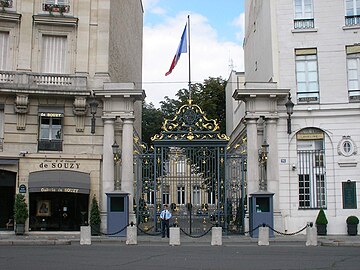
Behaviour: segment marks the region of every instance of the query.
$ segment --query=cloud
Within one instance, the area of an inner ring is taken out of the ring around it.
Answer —
[[[181,12],[177,16],[167,18],[160,24],[148,26],[144,26],[143,86],[147,96],[146,100],[148,103],[152,102],[156,106],[167,96],[174,98],[177,91],[183,88],[188,88],[188,54],[182,54],[178,64],[170,75],[165,77],[180,41],[181,34],[186,23],[189,12]],[[243,70],[243,50],[241,45],[233,42],[220,41],[218,34],[214,28],[210,25],[206,17],[199,14],[191,14],[190,36],[191,66],[191,82],[201,82],[209,77],[216,77],[221,76],[226,80],[230,73],[230,65],[233,60],[236,70]]]
[[[242,42],[242,41],[244,37],[245,29],[245,13],[241,13],[240,15],[233,20],[232,24],[240,29],[239,30],[238,32],[236,32],[237,41],[238,40]]]

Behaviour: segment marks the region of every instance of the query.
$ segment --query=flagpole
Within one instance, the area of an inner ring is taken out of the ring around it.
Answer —
[[[190,15],[188,15],[188,69],[189,75],[188,73],[189,80],[188,84],[189,90],[189,100],[193,99],[192,98],[191,87],[191,65],[190,48]]]

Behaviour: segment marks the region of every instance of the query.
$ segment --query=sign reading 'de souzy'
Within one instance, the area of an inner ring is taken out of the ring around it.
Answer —
[[[79,163],[75,161],[61,160],[58,160],[54,161],[45,161],[40,163],[39,166],[42,169],[80,169],[80,163]]]

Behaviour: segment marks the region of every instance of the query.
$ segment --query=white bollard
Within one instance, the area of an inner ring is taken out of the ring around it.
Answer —
[[[91,227],[89,226],[81,226],[80,229],[80,245],[91,245]]]
[[[222,244],[222,227],[212,227],[212,232],[211,245],[214,246],[221,246]]]
[[[179,246],[180,244],[180,228],[178,227],[171,227],[170,230],[170,234],[169,245],[174,246]]]
[[[317,231],[316,227],[315,227],[311,225],[310,226],[306,228],[306,235],[307,237],[306,246],[316,246],[318,245],[317,240]]]
[[[126,244],[129,245],[137,245],[137,226],[133,225],[132,227],[131,225],[127,227],[127,237]]]
[[[269,244],[269,228],[267,227],[259,227],[259,232],[258,245],[261,246],[268,246]]]

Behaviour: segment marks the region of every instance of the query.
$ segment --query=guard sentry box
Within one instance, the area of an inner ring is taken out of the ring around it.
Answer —
[[[107,232],[108,236],[121,237],[125,237],[127,233],[125,229],[120,232],[118,232],[129,224],[128,193],[123,193],[115,192],[113,193],[106,193],[107,197]]]
[[[249,229],[251,237],[257,238],[259,234],[259,229],[254,229],[260,225],[261,226],[265,224],[273,228],[273,198],[274,194],[266,191],[257,191],[257,192],[250,194],[249,201]],[[274,237],[274,232],[269,228],[269,237]]]

